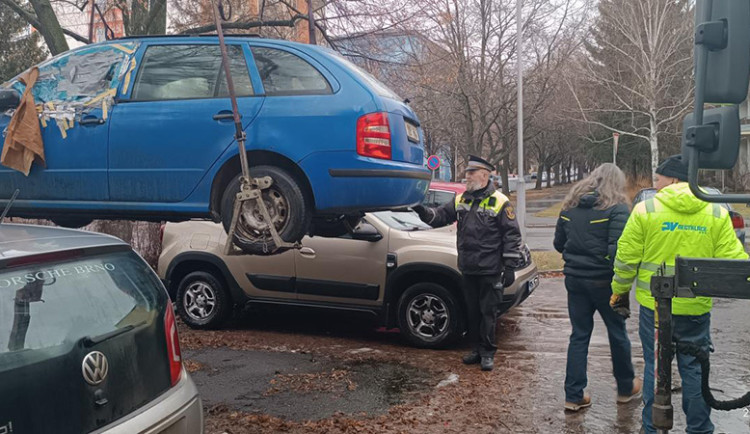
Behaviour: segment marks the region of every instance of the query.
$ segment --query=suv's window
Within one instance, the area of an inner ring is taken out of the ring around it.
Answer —
[[[134,88],[132,99],[140,101],[207,98],[215,98],[228,96],[219,45],[163,45],[148,47],[144,55]],[[243,52],[241,47],[236,45],[227,45],[230,61],[230,68],[237,96],[249,96],[254,94]]]
[[[314,67],[306,61],[295,55],[285,51],[263,47],[253,47],[252,52],[267,96],[296,95],[315,95],[332,93],[331,86],[322,74]]]
[[[130,325],[151,324],[164,308],[166,298],[159,282],[148,265],[133,252],[122,252],[83,257],[68,261],[58,261],[4,270],[0,274],[0,362],[5,354],[30,350],[41,350],[47,358],[66,351],[85,337],[96,337]],[[33,352],[35,359],[39,357],[39,352]]]

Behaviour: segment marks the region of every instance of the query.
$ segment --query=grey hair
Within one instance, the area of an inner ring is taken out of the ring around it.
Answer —
[[[578,207],[581,197],[595,191],[599,194],[595,208],[601,210],[607,209],[618,204],[627,204],[628,200],[625,191],[626,179],[624,173],[615,165],[611,163],[604,163],[599,166],[586,178],[574,185],[564,200],[562,206],[563,211]]]

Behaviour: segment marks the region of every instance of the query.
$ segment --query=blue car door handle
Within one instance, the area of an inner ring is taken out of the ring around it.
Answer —
[[[233,113],[230,111],[221,111],[214,115],[213,114],[213,119],[217,121],[220,121],[233,120]],[[240,118],[242,117],[240,114]]]
[[[95,116],[86,116],[81,119],[82,120],[78,123],[83,126],[90,126],[101,125],[105,123],[105,120]]]

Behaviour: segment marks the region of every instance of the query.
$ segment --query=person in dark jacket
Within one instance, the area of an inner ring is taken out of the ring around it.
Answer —
[[[635,378],[631,355],[631,344],[626,331],[625,319],[610,307],[611,285],[617,243],[629,216],[628,202],[625,193],[625,175],[615,164],[605,163],[573,187],[565,199],[557,223],[554,240],[554,248],[563,254],[565,282],[568,295],[568,307],[572,330],[568,348],[565,387],[565,410],[576,411],[591,405],[591,398],[584,391],[587,385],[587,362],[588,348],[594,324],[594,313],[598,311],[607,327],[614,373],[618,391],[617,403],[625,403],[641,397],[642,382]]]
[[[462,359],[465,364],[480,364],[483,371],[493,370],[494,355],[497,349],[495,341],[498,308],[502,300],[504,288],[511,286],[515,279],[515,271],[521,264],[522,238],[513,207],[506,196],[496,190],[490,181],[490,174],[494,169],[493,165],[480,157],[470,156],[466,173],[466,192],[456,197],[455,203],[449,203],[437,208],[413,207],[422,220],[435,228],[458,222],[457,235],[458,266],[463,276],[463,290],[467,305],[469,337],[475,342],[474,350]]]

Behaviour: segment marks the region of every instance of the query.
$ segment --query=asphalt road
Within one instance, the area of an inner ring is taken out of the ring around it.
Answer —
[[[272,432],[317,433],[357,432],[376,433],[448,432],[507,433],[637,433],[640,426],[641,402],[617,406],[606,331],[598,316],[589,352],[589,390],[594,406],[575,415],[563,412],[563,386],[569,325],[565,289],[561,278],[543,279],[541,287],[522,305],[500,318],[495,372],[485,373],[460,363],[460,357],[468,350],[465,344],[439,351],[408,347],[396,333],[377,331],[368,318],[334,313],[292,310],[252,312],[234,321],[227,330],[197,332],[180,327],[183,352],[207,407],[207,434]],[[746,322],[750,301],[717,301],[713,314],[712,335],[716,351],[712,357],[712,386],[718,399],[738,398],[750,388],[750,325]],[[746,410],[712,413],[717,433],[750,434],[750,418]],[[637,333],[637,312],[628,322],[637,374],[643,371],[642,352]],[[672,398],[675,409],[675,432],[685,432],[679,392]]]

